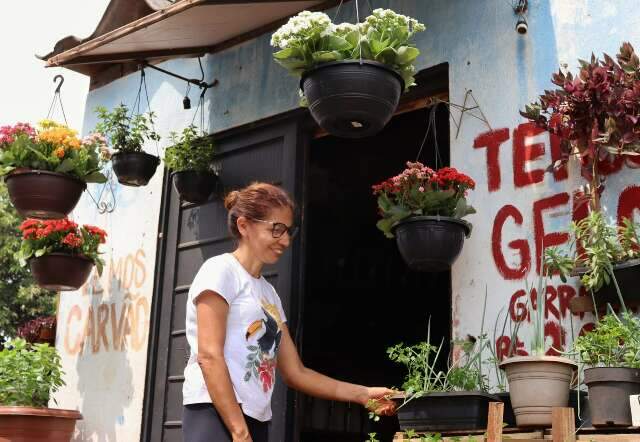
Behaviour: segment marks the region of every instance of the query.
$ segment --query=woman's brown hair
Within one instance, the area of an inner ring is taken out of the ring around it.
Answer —
[[[255,182],[244,188],[230,192],[225,198],[224,203],[225,207],[228,211],[228,227],[231,234],[236,238],[240,238],[241,236],[237,226],[237,219],[242,216],[251,219],[265,219],[273,208],[290,208],[293,212],[295,209],[295,204],[291,198],[285,190],[277,186],[271,184],[260,182]]]

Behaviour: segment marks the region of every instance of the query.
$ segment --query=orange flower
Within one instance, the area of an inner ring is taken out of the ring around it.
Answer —
[[[60,146],[61,147],[56,148],[54,152],[54,155],[59,158],[62,159],[65,155],[66,152],[65,151],[64,147]]]

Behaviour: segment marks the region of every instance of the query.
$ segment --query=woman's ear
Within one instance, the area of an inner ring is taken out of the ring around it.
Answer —
[[[247,236],[249,224],[249,222],[247,218],[243,216],[241,216],[237,218],[237,227],[240,234],[243,237]]]

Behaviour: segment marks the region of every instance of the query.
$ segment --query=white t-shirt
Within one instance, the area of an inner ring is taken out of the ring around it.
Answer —
[[[186,335],[190,350],[190,356],[184,372],[185,380],[183,386],[183,404],[212,403],[201,370],[197,362],[198,344],[195,300],[204,290],[211,290],[222,296],[229,305],[224,354],[237,400],[245,414],[263,422],[272,419],[271,398],[275,381],[276,357],[281,338],[281,326],[286,320],[279,296],[272,285],[262,277],[256,278],[249,274],[232,254],[228,253],[209,258],[200,268],[189,290],[186,311]]]

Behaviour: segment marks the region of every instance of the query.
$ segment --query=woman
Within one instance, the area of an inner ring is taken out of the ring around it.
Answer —
[[[236,251],[208,259],[199,270],[189,290],[186,317],[187,338],[192,351],[185,370],[183,431],[185,442],[268,442],[268,425],[271,418],[270,402],[275,380],[276,367],[287,385],[309,395],[331,400],[352,402],[374,407],[376,413],[386,415],[394,413],[394,403],[384,397],[394,392],[383,387],[366,387],[339,381],[315,372],[302,364],[286,324],[286,319],[278,294],[260,273],[264,265],[276,263],[290,243],[296,229],[293,225],[294,204],[283,189],[266,183],[255,183],[241,190],[232,192],[225,199],[229,231],[239,241]]]

